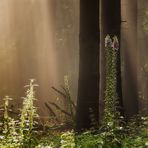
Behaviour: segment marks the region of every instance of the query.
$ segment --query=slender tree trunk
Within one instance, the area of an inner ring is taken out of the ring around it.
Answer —
[[[122,8],[123,6],[122,13],[122,18],[124,19],[122,22],[122,46],[122,51],[123,71],[122,73],[123,77],[123,96],[124,110],[127,118],[128,117],[129,118],[134,115],[138,113],[139,109],[139,83],[138,85],[139,74],[141,67],[139,67],[139,60],[138,58],[142,51],[138,46],[139,44],[139,39],[137,40],[139,30],[137,30],[137,25],[138,27],[137,20],[139,18],[136,18],[142,15],[137,13],[140,11],[139,6],[137,3],[142,1],[132,0],[122,0]],[[144,36],[141,37],[144,38]],[[143,57],[142,57],[143,59],[145,58]]]
[[[102,10],[101,9],[102,15],[102,42],[104,42],[104,39],[107,34],[110,34],[108,35],[112,36],[116,35],[118,38],[120,43],[120,38],[121,22],[121,1],[119,0],[102,0],[101,6]],[[120,107],[121,107],[120,111],[123,115],[123,111],[122,94],[121,71],[120,52],[120,49],[118,53],[117,66],[117,91],[119,98]],[[104,53],[102,50],[103,54],[101,55],[104,55]],[[103,49],[104,51],[104,46]]]
[[[99,114],[99,0],[80,0],[80,57],[79,72],[78,93],[77,109],[76,118],[76,130],[79,131],[83,129],[89,129],[92,125],[93,127],[95,122],[98,122]]]

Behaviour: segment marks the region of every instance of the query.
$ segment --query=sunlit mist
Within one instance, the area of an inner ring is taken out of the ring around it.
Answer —
[[[76,37],[78,33],[78,25],[75,13],[73,6],[71,9],[71,3],[74,3],[74,6],[78,5],[76,1],[68,2],[65,4],[57,4],[58,1],[48,0],[1,0],[0,3],[0,83],[1,87],[0,92],[0,99],[5,95],[9,95],[15,99],[20,100],[20,96],[24,96],[24,87],[30,78],[34,78],[39,86],[37,89],[38,94],[37,95],[38,99],[37,103],[41,110],[41,114],[46,114],[46,110],[44,104],[46,102],[49,100],[54,100],[56,96],[55,92],[51,89],[51,85],[52,86],[58,87],[63,84],[64,75],[69,75],[71,83],[72,94],[73,98],[76,98],[77,85],[78,63],[78,40]],[[63,14],[67,9],[70,13]],[[19,101],[17,103],[19,106]]]

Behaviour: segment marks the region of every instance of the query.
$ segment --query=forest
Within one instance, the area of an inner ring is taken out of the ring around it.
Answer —
[[[148,49],[148,0],[142,0],[78,0],[0,0],[0,148],[148,148]]]

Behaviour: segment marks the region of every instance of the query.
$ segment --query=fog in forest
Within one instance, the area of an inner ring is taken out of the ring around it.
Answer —
[[[148,99],[148,90],[147,92],[148,84],[148,59],[147,61],[148,53],[148,33],[146,29],[148,25],[146,23],[148,20],[148,16],[146,15],[148,10],[148,5],[147,0],[143,0],[135,2],[126,0],[122,0],[122,10],[121,37],[121,46],[122,64],[121,68],[122,70],[123,96],[123,100],[126,112],[129,112],[130,117],[133,111],[134,113],[134,109],[136,105],[134,100],[136,99],[138,100],[138,104],[139,110],[146,114],[147,114],[148,108],[147,97]]]
[[[69,76],[71,95],[73,99],[76,103],[77,96],[79,65],[79,0],[0,0],[0,99],[2,99],[6,94],[15,99],[14,104],[15,108],[21,107],[21,97],[25,96],[25,90],[24,86],[29,83],[29,78],[34,78],[39,86],[36,90],[36,99],[37,97],[36,105],[39,107],[40,115],[48,116],[48,111],[43,103],[50,101],[57,101],[57,104],[64,105],[64,102],[58,102],[57,100],[58,94],[50,88],[53,86],[57,88],[64,84],[64,76],[67,75]],[[122,0],[122,5],[121,12],[122,10],[121,35],[121,61],[123,99],[125,112],[129,112],[129,117],[134,111],[135,99],[138,99],[139,104],[138,105],[141,109],[148,108],[147,100],[148,96],[148,59],[147,61],[148,53],[148,30],[146,26],[148,23],[148,9],[147,0],[141,0],[137,3],[132,1]],[[102,84],[100,86],[101,98],[104,94],[103,86],[104,80],[100,80]],[[100,57],[100,64],[102,69],[104,68],[103,57]],[[104,75],[100,78],[104,79]],[[105,50],[101,48],[100,50]]]
[[[39,86],[36,90],[38,99],[36,103],[39,108],[41,115],[49,115],[45,107],[44,103],[50,100],[55,101],[58,94],[54,92],[50,87],[54,86],[58,88],[64,83],[64,76],[68,74],[69,78],[72,97],[76,99],[77,90],[78,64],[78,13],[80,12],[74,10],[77,9],[78,11],[78,0],[59,0],[20,0],[1,0],[0,3],[0,88],[0,99],[2,99],[6,94],[15,99],[15,105],[20,106],[21,102],[20,96],[21,97],[25,96],[25,90],[24,85],[28,84],[30,78],[34,78]]]

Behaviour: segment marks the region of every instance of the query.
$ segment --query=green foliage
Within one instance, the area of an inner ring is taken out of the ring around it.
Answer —
[[[93,134],[89,131],[87,132],[86,132],[80,135],[77,135],[76,139],[77,147],[78,148],[102,148],[104,143],[103,139],[102,138],[99,134]]]
[[[116,70],[117,56],[119,45],[117,37],[114,37],[113,40],[108,35],[105,40],[106,64],[106,75],[105,98],[105,104],[104,115],[102,123],[99,129],[92,128],[94,129],[78,134],[73,131],[67,131],[63,132],[59,131],[51,131],[48,129],[45,134],[41,131],[35,129],[37,123],[35,119],[39,116],[37,114],[37,109],[34,105],[35,97],[35,93],[34,88],[38,85],[34,84],[34,80],[30,80],[30,84],[26,86],[28,88],[26,92],[26,97],[23,98],[23,105],[20,111],[20,117],[18,121],[9,116],[9,100],[13,100],[7,96],[3,99],[4,101],[4,106],[2,120],[0,123],[0,148],[148,148],[148,117],[143,117],[140,115],[135,116],[128,122],[124,122],[124,117],[121,116],[119,110],[118,96],[116,91],[117,83],[117,77],[116,79],[117,72]],[[53,87],[53,89],[61,95],[67,103],[67,110],[61,108],[56,104],[50,101],[50,105],[54,106],[58,110],[63,113],[71,119],[71,121],[75,121],[75,105],[72,100],[70,94],[70,90],[69,85],[68,78],[67,75],[64,79],[64,86],[62,86],[62,91],[59,90]],[[51,106],[47,106],[54,116],[55,114],[50,107]]]
[[[34,105],[34,101],[36,100],[35,98],[35,94],[34,87],[38,85],[34,84],[34,80],[32,78],[30,81],[30,84],[24,87],[27,87],[28,89],[26,93],[26,97],[23,98],[23,106],[21,110],[20,121],[20,135],[23,142],[24,143],[28,143],[26,144],[30,143],[31,145],[32,139],[31,141],[32,137],[34,126],[36,122],[34,122],[34,119],[38,117],[37,110],[35,106]]]
[[[105,118],[102,123],[106,123],[99,128],[101,129],[88,131],[78,135],[72,131],[67,131],[63,132],[59,131],[58,132],[54,131],[46,131],[46,133],[40,134],[41,133],[38,129],[36,132],[35,125],[36,119],[38,116],[36,112],[37,109],[34,105],[35,98],[35,94],[34,87],[35,87],[34,80],[31,80],[26,93],[26,97],[23,100],[23,105],[21,110],[20,119],[15,121],[12,117],[10,117],[8,112],[9,108],[9,100],[13,100],[8,97],[4,98],[3,120],[1,121],[0,144],[0,148],[122,148],[144,148],[148,147],[148,117],[141,117],[140,115],[131,119],[131,121],[125,124],[122,123],[123,121],[122,117],[117,118],[113,118],[114,116],[106,115],[110,118]],[[117,121],[113,120],[117,119]]]
[[[127,133],[126,137],[123,139],[122,144],[123,148],[134,148],[132,147],[137,148],[144,148],[148,147],[148,117],[143,117],[139,115],[136,115],[138,116],[132,118],[131,121],[129,121],[125,128]]]
[[[75,148],[75,135],[73,131],[71,132],[68,131],[68,132],[63,133],[60,138],[61,139],[60,144],[61,142],[61,148]]]
[[[8,112],[9,110],[9,101],[12,100],[12,99],[7,96],[3,99],[4,103],[4,107],[3,111],[4,111],[3,117],[1,125],[2,129],[1,127],[2,132],[1,130],[0,141],[0,147],[5,148],[5,147],[7,148],[11,147],[9,148],[16,148],[20,146],[19,140],[18,139],[18,135],[16,131],[16,124],[17,120],[16,122],[13,118],[10,117]]]
[[[9,105],[9,101],[12,100],[12,99],[7,96],[3,99],[4,101],[4,110],[3,123],[3,133],[5,136],[6,137],[9,135],[10,131],[11,124],[10,124],[12,120],[11,116],[10,118],[8,112],[9,108],[8,110]]]
[[[135,116],[137,117],[133,117],[133,119],[127,123],[122,127],[117,126],[110,128],[110,130],[107,129],[105,130],[101,128],[94,133],[91,131],[86,132],[79,135],[76,135],[76,148],[147,148],[148,146],[148,117]]]
[[[43,136],[39,142],[38,146],[35,147],[37,148],[60,148],[60,144],[61,146],[60,141],[60,136],[54,135],[50,135],[45,137],[44,138]]]
[[[124,117],[120,116],[119,107],[119,101],[118,103],[119,98],[116,89],[117,91],[117,55],[119,48],[119,44],[118,40],[116,36],[114,36],[112,40],[108,34],[105,39],[106,66],[106,77],[105,94],[105,98],[104,103],[105,101],[104,114],[101,130],[104,131],[100,134],[103,139],[105,147],[112,147],[112,146],[116,147],[120,147],[122,138],[124,137],[124,132],[123,127],[124,123],[123,118]]]
[[[64,77],[64,87],[62,87],[64,92],[65,92],[65,100],[67,104],[68,110],[69,113],[70,111],[70,114],[73,122],[74,120],[75,122],[75,112],[76,106],[72,100],[70,92],[69,78],[66,74]]]
[[[7,96],[3,99],[4,101],[4,115],[2,125],[2,133],[0,137],[0,147],[13,148],[21,147],[24,148],[30,147],[30,148],[35,146],[36,142],[35,138],[32,136],[34,128],[35,121],[33,120],[37,117],[36,108],[35,106],[34,108],[34,103],[33,103],[35,99],[34,88],[36,85],[34,84],[34,80],[30,80],[30,84],[27,86],[25,86],[29,88],[28,89],[26,93],[26,97],[24,98],[23,99],[23,106],[21,110],[20,119],[18,120],[14,120],[13,118],[9,117],[8,110],[9,105],[9,101],[12,100],[12,99]]]
[[[105,104],[104,115],[104,119],[103,124],[106,126],[116,126],[113,124],[119,124],[115,122],[117,122],[120,115],[120,113],[117,108],[119,104],[118,103],[118,99],[119,99],[116,91],[117,85],[117,54],[119,45],[118,40],[116,36],[113,38],[113,42],[112,40],[109,35],[108,35],[105,40],[105,44],[106,50],[105,49],[106,55],[106,78],[105,95],[105,101],[104,99]]]

